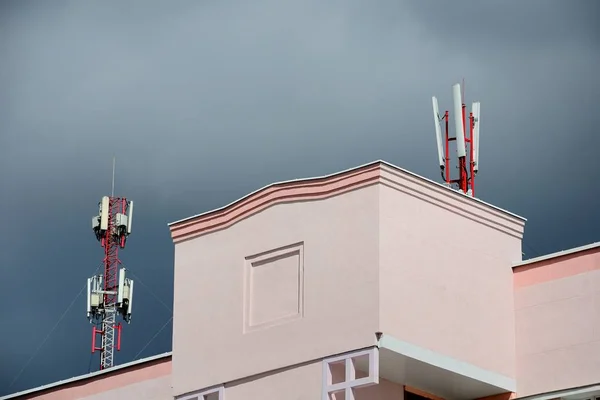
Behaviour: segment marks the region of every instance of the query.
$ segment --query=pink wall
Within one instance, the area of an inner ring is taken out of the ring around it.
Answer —
[[[83,400],[109,400],[122,399],[165,400],[172,400],[171,376],[164,376],[162,377],[148,380],[136,383],[116,389],[110,390],[93,395],[81,398]],[[67,400],[67,397],[61,397],[60,400]],[[79,397],[73,397],[73,399],[80,399]]]
[[[383,184],[380,190],[380,331],[396,338],[510,378],[515,378],[515,346],[513,294],[511,265],[521,259],[521,243],[524,221],[436,186],[424,184],[419,179],[399,173],[387,167],[382,173]]]
[[[320,362],[315,362],[306,364],[280,370],[269,373],[251,377],[226,385],[225,390],[225,396],[227,400],[268,399],[276,399],[281,400],[288,399],[320,399],[321,387],[321,379],[322,375]]]
[[[375,344],[375,332],[380,331],[397,338],[512,378],[515,374],[514,311],[511,264],[520,260],[523,220],[383,163],[376,163],[325,178],[279,184],[266,188],[222,209],[172,224],[171,231],[175,244],[175,281],[173,355],[173,386],[176,395],[284,367]]]
[[[600,364],[597,356],[600,352],[600,259],[600,248],[590,250],[514,268],[518,375],[518,396],[525,396],[597,383],[600,375]]]
[[[371,167],[338,178],[317,181],[311,185],[300,183],[255,196],[240,209],[233,209],[237,223],[227,223],[227,215],[218,214],[207,217],[198,226],[193,224],[174,230],[175,245],[175,283],[173,349],[173,382],[175,395],[230,381],[346,351],[375,344],[378,324],[378,201],[379,189],[376,185],[378,169]],[[181,232],[196,232],[204,228],[212,232],[186,241],[180,241]],[[265,197],[280,199],[268,207],[260,206]],[[227,229],[211,230],[213,224]],[[342,192],[346,194],[340,196],[328,197]],[[322,201],[301,201],[316,198]],[[250,209],[251,216],[244,215]]]
[[[171,394],[171,360],[169,356],[158,360],[151,361],[130,367],[117,370],[113,372],[100,375],[91,378],[79,380],[42,391],[18,397],[19,400],[31,399],[56,400],[67,400],[84,399],[88,400],[119,399],[133,399],[166,400],[172,399]]]

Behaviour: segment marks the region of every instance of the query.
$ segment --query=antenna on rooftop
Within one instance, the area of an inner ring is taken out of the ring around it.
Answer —
[[[113,172],[111,196],[103,196],[99,205],[99,215],[92,218],[92,227],[96,237],[105,251],[102,265],[103,273],[87,279],[87,315],[90,323],[94,323],[92,331],[92,353],[100,350],[100,370],[111,368],[114,364],[114,350],[120,351],[122,324],[117,322],[117,314],[121,315],[125,322],[130,323],[132,310],[133,290],[133,280],[126,277],[126,269],[122,267],[117,252],[125,247],[127,237],[131,234],[132,228],[133,202],[123,198],[114,196],[115,159],[113,156]],[[96,345],[99,334],[100,346]]]
[[[440,115],[437,98],[432,96],[435,129],[439,162],[442,178],[449,187],[456,185],[460,191],[470,196],[475,196],[475,177],[479,169],[479,136],[480,102],[473,102],[471,111],[467,117],[467,109],[463,99],[464,95],[461,91],[461,87],[458,83],[452,86],[455,137],[450,137],[449,128],[449,111],[445,111],[444,115]],[[451,180],[450,165],[450,141],[456,142],[456,153],[458,160],[459,177]],[[445,135],[442,134],[441,122],[445,122]],[[469,124],[467,128],[467,119]]]

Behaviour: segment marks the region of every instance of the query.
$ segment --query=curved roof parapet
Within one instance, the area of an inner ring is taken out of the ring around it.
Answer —
[[[440,197],[451,197],[456,201],[473,206],[478,209],[492,213],[498,218],[522,225],[527,220],[520,216],[450,188],[444,184],[439,183],[423,177],[384,161],[380,160],[329,175],[311,178],[290,180],[271,184],[253,192],[223,207],[169,223],[168,225],[175,241],[185,240],[198,235],[207,229],[196,229],[192,226],[207,222],[210,226],[210,231],[217,229],[222,229],[243,218],[278,202],[287,202],[297,200],[315,200],[329,197],[377,183],[384,183],[397,178],[409,179],[417,186],[435,190]]]

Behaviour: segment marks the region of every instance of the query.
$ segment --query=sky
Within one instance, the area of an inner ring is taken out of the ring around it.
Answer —
[[[600,1],[409,1],[391,0],[215,1],[2,1],[0,5],[0,225],[0,305],[0,395],[98,370],[98,355],[91,356],[91,327],[86,320],[83,286],[99,265],[104,254],[90,227],[100,197],[111,194],[112,156],[116,157],[115,194],[135,200],[135,228],[121,257],[136,279],[135,313],[131,324],[123,329],[122,350],[115,357],[118,364],[171,350],[173,246],[166,223],[219,207],[271,182],[323,175],[382,159],[434,180],[440,180],[430,96],[437,96],[442,110],[451,109],[451,85],[464,79],[465,102],[481,101],[480,173],[477,178],[477,197],[528,218],[523,249],[526,259],[600,240],[599,115],[597,103],[600,92]]]

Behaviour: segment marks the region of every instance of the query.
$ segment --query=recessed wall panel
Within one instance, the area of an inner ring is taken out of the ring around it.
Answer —
[[[246,257],[244,265],[245,288],[244,299],[244,332],[265,328],[294,320],[303,316],[303,273],[304,269],[303,244],[300,243],[267,251],[257,255]]]

